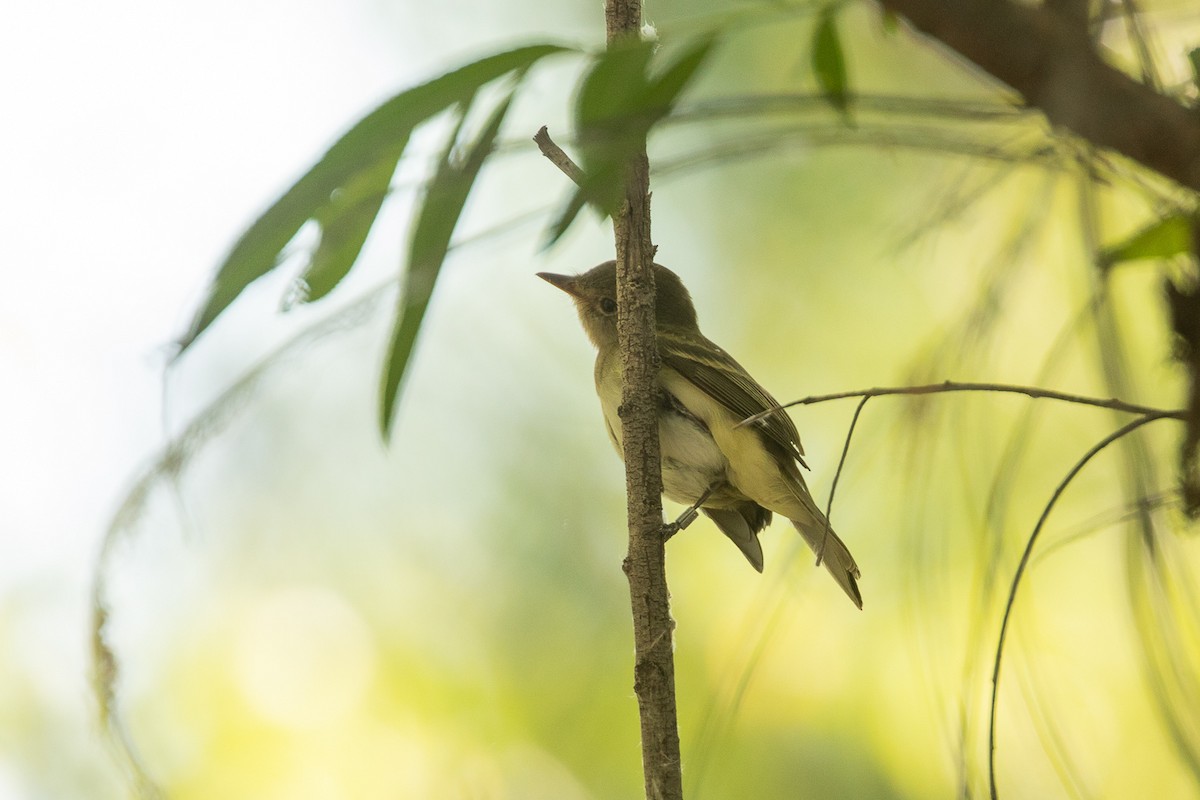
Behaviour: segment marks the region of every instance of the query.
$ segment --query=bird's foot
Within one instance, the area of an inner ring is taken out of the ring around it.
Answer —
[[[699,509],[704,502],[713,493],[713,487],[709,487],[704,493],[673,522],[663,525],[663,539],[664,543],[677,533],[685,529],[697,518]]]
[[[668,540],[677,533],[685,529],[698,517],[698,506],[692,506],[687,509],[674,521],[663,526],[663,542]]]

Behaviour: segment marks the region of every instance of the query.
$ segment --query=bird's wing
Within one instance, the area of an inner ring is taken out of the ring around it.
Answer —
[[[773,397],[751,377],[748,372],[721,348],[695,331],[689,331],[685,336],[670,330],[657,331],[661,361],[676,371],[697,387],[719,402],[739,419],[744,419],[770,409],[780,409],[754,424],[760,431],[803,464],[803,449],[798,433],[792,420]]]

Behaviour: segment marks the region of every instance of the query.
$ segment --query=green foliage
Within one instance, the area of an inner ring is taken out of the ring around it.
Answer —
[[[811,51],[812,71],[825,98],[836,110],[842,114],[847,123],[851,122],[849,110],[848,77],[843,49],[837,25],[837,5],[829,5],[822,10],[812,35]]]
[[[328,204],[316,211],[314,217],[321,231],[321,237],[309,265],[300,277],[307,289],[302,298],[305,302],[315,301],[325,296],[344,278],[358,257],[360,251],[389,190],[390,183],[406,141],[400,141],[374,165],[366,165],[341,188],[333,193]]]
[[[386,439],[416,338],[453,233],[475,181],[492,150],[521,78],[538,60],[566,49],[543,43],[488,56],[393,97],[352,127],[331,149],[242,235],[216,274],[204,302],[180,344],[184,352],[247,287],[279,265],[284,249],[306,222],[314,221],[321,236],[301,279],[306,286],[303,301],[316,301],[331,292],[353,268],[389,190],[390,182],[415,127],[451,109],[457,120],[416,214],[400,298],[381,383],[380,427]],[[713,46],[714,39],[706,36],[684,49],[658,73],[651,74],[655,43],[641,40],[600,53],[582,83],[576,110],[581,159],[587,176],[553,226],[551,243],[563,234],[588,200],[610,214],[623,194],[623,170],[654,124],[668,115]],[[516,81],[460,158],[455,155],[465,124],[481,88],[508,75]]]
[[[350,269],[377,214],[389,180],[414,128],[428,119],[473,96],[480,87],[512,72],[523,73],[540,59],[565,50],[559,45],[541,44],[518,48],[486,57],[392,97],[350,129],[320,160],[248,228],[231,250],[209,288],[207,297],[180,343],[183,353],[248,286],[278,265],[281,253],[303,224],[313,219],[322,229],[322,240],[305,277],[311,281],[312,296],[319,297],[331,290]]]
[[[1176,211],[1157,220],[1120,243],[1104,249],[1100,255],[1101,266],[1107,267],[1120,262],[1134,260],[1167,258],[1193,251],[1192,229],[1196,221],[1192,214],[1182,211]]]
[[[631,157],[642,147],[651,128],[668,115],[709,54],[715,42],[715,37],[704,36],[685,48],[656,76],[651,76],[651,63],[656,45],[652,41],[639,40],[609,49],[598,56],[582,82],[576,103],[576,131],[584,179],[568,200],[551,227],[547,246],[557,241],[569,227],[586,202],[590,202],[608,216],[616,212],[624,192],[624,171]]]
[[[495,107],[483,129],[461,158],[455,158],[454,151],[470,101],[460,106],[458,127],[447,142],[435,174],[429,183],[411,238],[403,289],[400,296],[395,323],[386,361],[381,393],[380,426],[386,439],[390,433],[394,409],[403,377],[434,286],[449,247],[452,234],[476,178],[492,148],[516,91],[515,86]]]

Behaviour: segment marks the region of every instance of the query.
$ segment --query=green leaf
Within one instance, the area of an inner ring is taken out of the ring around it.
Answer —
[[[619,129],[629,108],[630,98],[639,96],[646,88],[649,62],[654,52],[654,43],[647,40],[634,40],[620,43],[600,53],[582,81],[576,104],[576,125],[585,130],[615,126]]]
[[[833,6],[828,6],[822,10],[815,27],[811,44],[812,56],[812,70],[819,86],[827,101],[849,121],[848,77],[843,50],[836,20],[836,12]]]
[[[1191,49],[1188,53],[1188,58],[1193,71],[1193,84],[1200,89],[1200,47]]]
[[[673,108],[678,97],[695,76],[716,43],[716,36],[711,34],[700,38],[690,46],[682,50],[674,60],[664,68],[660,76],[650,82],[642,99],[642,105],[651,111],[655,122],[667,116]]]
[[[410,241],[408,263],[398,304],[396,319],[387,355],[381,389],[380,424],[385,441],[390,437],[395,407],[409,360],[436,281],[450,245],[451,238],[474,183],[487,157],[493,149],[496,138],[516,92],[515,86],[495,108],[475,140],[461,158],[455,158],[454,151],[466,114],[465,105],[456,130],[449,138],[437,171],[429,183]]]
[[[900,27],[898,15],[893,11],[889,9],[882,9],[881,22],[883,32],[887,35],[892,36],[896,35],[899,31]]]
[[[304,302],[313,302],[325,296],[346,276],[358,257],[390,188],[390,183],[407,140],[406,136],[386,157],[373,167],[367,167],[351,178],[345,186],[335,191],[329,203],[316,212],[315,217],[321,229],[321,237],[310,262],[301,277],[307,289],[303,297]]]
[[[346,190],[361,172],[378,170],[394,150],[402,147],[416,126],[474,93],[479,87],[513,71],[526,69],[543,57],[566,51],[562,46],[543,44],[518,48],[486,57],[394,96],[362,119],[335,143],[325,155],[246,230],[232,248],[210,286],[205,299],[180,343],[182,354],[249,285],[275,267],[282,251],[305,222],[316,217],[339,189]]]
[[[1124,241],[1103,250],[1100,255],[1100,264],[1105,267],[1124,261],[1166,258],[1185,253],[1192,252],[1194,246],[1192,233],[1196,220],[1192,214],[1182,211],[1176,211],[1158,220],[1134,234]]]
[[[635,154],[641,151],[652,127],[671,112],[679,97],[692,80],[716,42],[715,36],[706,36],[685,48],[655,78],[648,75],[654,43],[641,41],[611,49],[597,56],[595,63],[583,80],[576,104],[576,128],[584,179],[567,200],[548,232],[546,246],[550,246],[563,235],[584,205],[590,202],[607,215],[614,213],[623,199],[626,168]]]
[[[542,246],[546,250],[561,238],[582,209],[587,203],[587,198],[589,194],[589,186],[592,182],[585,178],[583,185],[576,187],[553,222]]]
[[[607,215],[614,212],[623,194],[623,169],[628,157],[644,139],[645,121],[636,118],[637,100],[647,88],[649,62],[654,50],[652,41],[637,40],[619,44],[601,53],[582,81],[576,104],[576,128],[581,166],[585,175],[583,184],[575,193],[591,201]],[[574,216],[569,210],[582,208],[580,197],[569,201],[554,229],[564,230]]]

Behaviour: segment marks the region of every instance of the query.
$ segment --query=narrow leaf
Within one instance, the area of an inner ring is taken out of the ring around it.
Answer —
[[[321,229],[320,240],[309,264],[301,276],[307,290],[303,298],[305,302],[315,301],[327,295],[346,275],[356,261],[386,197],[401,153],[408,141],[405,137],[386,157],[373,167],[365,168],[350,179],[346,185],[336,191],[328,204],[317,211],[315,217]]]
[[[811,47],[813,73],[822,92],[829,103],[849,120],[848,93],[848,79],[845,61],[836,19],[836,12],[832,6],[827,6],[821,13],[814,29]]]
[[[655,123],[669,114],[684,89],[688,86],[716,43],[716,36],[709,35],[701,38],[685,49],[666,67],[658,78],[651,81],[640,103],[653,113]]]
[[[680,95],[689,84],[715,43],[715,38],[708,35],[686,48],[655,79],[647,75],[654,43],[644,41],[602,54],[584,79],[576,104],[576,125],[581,163],[585,176],[581,184],[570,196],[548,231],[546,246],[552,245],[564,234],[585,204],[590,202],[606,215],[614,213],[623,199],[626,170],[631,158],[642,149],[652,127],[671,112]]]
[[[582,81],[576,103],[576,125],[585,129],[600,126],[618,126],[625,122],[630,98],[639,96],[646,87],[648,65],[654,50],[654,44],[647,40],[637,40],[620,44],[597,55],[592,66]]]
[[[479,87],[514,70],[526,69],[545,56],[565,51],[563,46],[544,44],[523,47],[486,57],[392,97],[351,128],[330,150],[243,233],[217,272],[204,301],[180,343],[182,353],[229,306],[246,287],[275,267],[281,252],[303,224],[327,205],[336,190],[346,187],[361,170],[375,168],[399,144],[406,141],[414,127],[473,93]]]
[[[574,190],[552,224],[543,244],[543,249],[549,248],[563,236],[579,213],[587,203],[588,193],[588,181],[585,177],[585,183]]]
[[[1193,84],[1200,89],[1200,47],[1191,49],[1188,53],[1188,57],[1193,73]]]
[[[398,305],[397,315],[386,359],[381,389],[380,426],[385,440],[390,438],[395,407],[414,345],[453,233],[479,172],[491,151],[516,91],[515,86],[496,107],[473,143],[459,161],[454,158],[453,149],[459,130],[450,136],[438,170],[429,183],[410,242],[408,264]]]
[[[1193,236],[1192,231],[1195,220],[1192,215],[1182,211],[1177,211],[1158,220],[1134,234],[1124,241],[1102,251],[1100,258],[1101,266],[1110,266],[1118,262],[1145,259],[1166,258],[1193,251]]]

